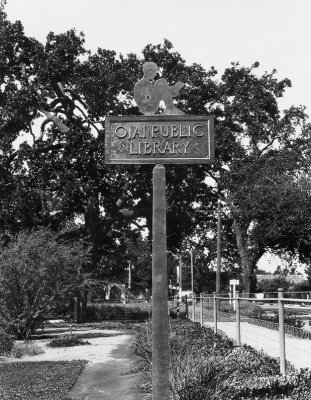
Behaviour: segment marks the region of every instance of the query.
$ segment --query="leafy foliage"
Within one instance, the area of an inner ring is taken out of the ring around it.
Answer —
[[[0,397],[4,400],[10,400],[14,398],[18,398],[38,400],[58,400],[63,398],[72,386],[84,368],[86,362],[82,360],[76,360],[72,361],[61,361],[53,362],[49,361],[43,362],[36,362],[0,363],[0,377],[1,381],[0,390]]]
[[[21,342],[15,342],[13,347],[10,353],[10,357],[13,358],[21,358],[24,356],[33,356],[44,353],[44,350],[34,342],[32,341]]]
[[[6,331],[2,329],[0,329],[0,355],[3,356],[7,355],[10,353],[14,346],[14,341],[12,337]]]
[[[208,400],[267,399],[306,399],[311,395],[310,378],[310,370],[297,370],[288,364],[288,374],[284,376],[279,376],[279,364],[277,360],[260,353],[248,346],[243,346],[235,349],[232,342],[226,338],[214,335],[211,329],[203,328],[189,321],[179,321],[172,322],[172,330],[170,334],[170,346],[171,368],[170,380],[171,388],[170,394],[173,400]],[[142,386],[147,393],[151,390],[151,334],[145,327],[139,331],[136,343],[136,352],[142,358],[138,366],[144,374],[146,380]]]
[[[151,305],[148,303],[141,303],[115,304],[104,303],[96,305],[91,305],[87,307],[86,316],[87,321],[92,322],[104,321],[109,320],[122,320],[139,321],[143,321],[147,319],[150,315],[151,309]]]
[[[91,344],[89,342],[85,341],[78,336],[73,334],[71,335],[65,335],[58,337],[55,338],[49,341],[47,345],[50,347],[68,347]]]
[[[0,303],[1,325],[10,333],[14,335],[19,339],[27,339],[42,325],[42,321],[46,317],[62,303],[68,301],[68,296],[76,290],[83,281],[82,267],[87,261],[87,253],[79,243],[67,243],[57,239],[57,236],[47,229],[42,229],[37,231],[21,232],[8,246],[1,248],[0,259]]]
[[[126,263],[120,263],[120,254],[131,255],[127,245],[139,237],[143,220],[150,233],[152,224],[151,166],[107,166],[104,162],[104,120],[107,115],[137,115],[139,111],[133,103],[133,86],[141,75],[144,60],[155,61],[160,67],[160,72],[171,84],[181,80],[186,84],[176,100],[176,106],[187,114],[214,115],[216,131],[216,159],[214,165],[167,166],[167,234],[168,248],[176,255],[197,233],[200,238],[198,251],[209,250],[206,261],[214,260],[218,197],[223,200],[223,258],[232,265],[238,261],[246,292],[255,284],[254,273],[258,260],[268,249],[275,252],[290,251],[305,259],[310,258],[310,193],[301,182],[309,182],[310,152],[310,125],[303,107],[293,107],[281,113],[278,107],[278,100],[291,85],[289,79],[277,80],[275,70],[258,75],[258,61],[250,67],[243,67],[236,63],[230,65],[219,79],[213,66],[208,71],[198,64],[188,65],[169,40],[157,45],[148,44],[143,50],[143,60],[134,54],[116,56],[114,51],[99,48],[93,55],[84,48],[84,35],[73,30],[57,35],[51,32],[44,44],[25,36],[21,22],[8,22],[2,6],[1,12],[2,24],[0,47],[0,76],[2,84],[0,90],[0,146],[0,217],[1,235],[6,239],[13,233],[38,226],[49,226],[56,231],[70,226],[69,234],[83,239],[92,245],[92,270],[101,279],[112,279],[116,276],[124,282]],[[139,267],[142,288],[150,284],[150,276],[143,276],[144,262]],[[20,147],[16,148],[15,140],[23,141]],[[198,206],[204,214],[197,213]]]

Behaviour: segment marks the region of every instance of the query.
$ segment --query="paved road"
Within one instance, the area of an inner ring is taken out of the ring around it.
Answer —
[[[267,354],[273,357],[279,358],[279,333],[275,331],[266,328],[253,325],[246,322],[241,322],[241,343],[249,345],[260,351],[262,350]],[[297,368],[311,368],[311,340],[301,339],[286,335],[285,346],[286,359],[292,363]],[[236,326],[235,322],[217,322],[218,329],[232,339],[236,340]],[[204,326],[214,327],[212,322],[205,322]]]

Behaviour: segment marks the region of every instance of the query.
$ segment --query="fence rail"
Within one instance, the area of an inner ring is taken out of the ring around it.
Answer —
[[[299,343],[299,351],[304,352],[304,347],[310,348],[310,356],[311,354],[311,330],[305,330],[298,326],[292,326],[286,323],[287,313],[293,313],[299,322],[300,314],[309,309],[309,315],[304,315],[311,320],[311,306],[310,291],[305,294],[299,293],[300,298],[284,297],[284,293],[281,288],[277,294],[278,297],[263,298],[247,297],[240,297],[238,291],[235,298],[231,298],[223,295],[217,296],[216,295],[207,297],[202,295],[193,299],[192,310],[191,314],[194,321],[199,321],[201,325],[206,324],[214,327],[214,332],[218,334],[219,328],[217,326],[227,324],[230,328],[238,347],[241,345],[241,338],[248,329],[247,326],[255,326],[273,331],[274,345],[274,354],[280,357],[280,370],[281,374],[285,374],[286,368],[285,343],[287,346],[288,353],[294,353],[294,356],[299,357],[295,351],[292,337]],[[264,348],[267,334],[260,330],[261,337],[256,338],[257,341],[261,340]],[[263,318],[263,313],[265,313],[267,318],[277,315],[278,319],[276,322],[270,321]],[[251,308],[262,313],[257,316],[248,315]],[[308,365],[311,367],[311,356]]]

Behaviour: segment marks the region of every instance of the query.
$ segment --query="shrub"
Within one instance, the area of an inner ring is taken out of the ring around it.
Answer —
[[[103,303],[96,305],[88,306],[87,308],[86,315],[87,321],[92,322],[104,321],[109,320],[118,320],[127,319],[139,321],[145,321],[149,316],[149,304],[117,304]]]
[[[266,313],[265,312],[260,306],[249,301],[240,301],[240,311],[241,315],[246,316],[253,318],[262,318],[262,315]]]
[[[298,318],[297,319],[296,313],[290,312],[286,312],[284,316],[284,321],[285,325],[286,325],[298,328],[302,328],[304,325],[304,321]],[[270,315],[268,315],[265,313],[260,316],[260,320],[261,319],[277,323],[279,322],[279,317],[278,312],[275,312]]]
[[[50,341],[47,345],[50,347],[69,347],[81,345],[85,345],[90,344],[89,342],[85,341],[80,337],[76,335],[65,335],[58,337],[50,340]]]
[[[63,241],[52,231],[43,228],[35,231],[27,231],[21,232],[6,246],[0,249],[0,327],[4,327],[18,339],[26,340],[30,339],[33,333],[41,326],[43,321],[59,304],[63,304],[68,295],[82,282],[78,282],[78,272],[87,259],[87,255],[82,245],[78,242],[70,244]]]
[[[15,343],[9,355],[13,358],[21,358],[24,356],[33,356],[44,353],[43,349],[33,342],[29,341],[22,343]]]
[[[14,346],[14,341],[10,335],[5,331],[1,329],[0,330],[0,356],[5,356],[9,354],[13,348]]]
[[[279,375],[279,362],[275,359],[255,350],[248,346],[234,347],[231,340],[218,335],[214,335],[210,328],[201,328],[199,324],[188,321],[172,321],[170,336],[170,373],[171,399],[176,400],[237,400],[241,399],[248,400],[275,400],[279,399],[306,400],[311,398],[311,371],[307,370],[296,371],[290,364],[287,369],[288,373],[285,377]],[[139,328],[136,343],[136,352],[140,357],[140,361],[137,365],[146,377],[143,385],[144,390],[150,393],[151,389],[151,364],[152,354],[150,325]]]

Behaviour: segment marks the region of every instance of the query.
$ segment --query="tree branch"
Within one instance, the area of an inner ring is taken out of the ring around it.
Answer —
[[[280,136],[277,136],[275,137],[264,147],[259,151],[259,156],[261,156],[265,150],[266,150],[270,147],[271,147],[275,140],[280,138]]]
[[[71,129],[64,124],[62,122],[56,115],[52,114],[48,111],[42,110],[38,110],[46,116],[48,121],[52,121],[60,131],[62,133],[68,133],[70,130]],[[42,134],[43,136],[43,131]]]
[[[63,143],[59,143],[57,144],[51,145],[44,147],[37,148],[33,148],[32,151],[35,153],[45,153],[52,150],[58,150],[64,147],[64,145]],[[3,163],[3,164],[5,167],[9,167],[10,163],[15,159],[20,151],[21,150],[17,150],[9,156]]]

